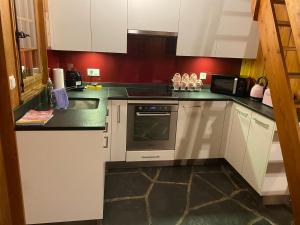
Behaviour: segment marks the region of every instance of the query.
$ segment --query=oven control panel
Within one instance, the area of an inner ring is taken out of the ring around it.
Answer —
[[[178,105],[150,105],[146,104],[148,105],[136,105],[135,107],[135,111],[138,112],[166,112],[177,111],[178,109]]]

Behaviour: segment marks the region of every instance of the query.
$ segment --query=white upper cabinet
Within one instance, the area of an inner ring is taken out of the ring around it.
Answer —
[[[92,39],[92,51],[100,52],[104,52],[127,53],[127,0],[91,0],[91,17]]]
[[[90,0],[49,0],[49,12],[51,31],[51,45],[52,49],[57,50],[85,51],[91,51],[91,24],[90,15],[91,7]]]
[[[251,0],[182,0],[181,2],[177,50],[177,55],[184,56],[206,56],[217,57],[240,58],[256,58],[259,41],[257,23],[253,21],[251,11]]]
[[[178,32],[179,11],[180,7],[180,0],[128,0],[128,29],[151,31]]]

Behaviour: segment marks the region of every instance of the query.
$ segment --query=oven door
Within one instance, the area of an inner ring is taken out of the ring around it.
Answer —
[[[175,150],[176,131],[177,125],[177,111],[159,112],[139,112],[134,105],[128,105],[127,136],[127,151],[131,151],[158,150]]]

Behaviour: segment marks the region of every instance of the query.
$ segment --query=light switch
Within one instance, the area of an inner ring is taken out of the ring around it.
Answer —
[[[203,72],[200,73],[200,78],[201,80],[205,80],[206,79],[207,73]]]
[[[12,74],[11,76],[10,74],[9,79],[10,90],[14,90],[12,89],[16,88],[16,80],[14,76]]]
[[[90,76],[100,76],[100,69],[88,68],[87,71],[87,75]]]

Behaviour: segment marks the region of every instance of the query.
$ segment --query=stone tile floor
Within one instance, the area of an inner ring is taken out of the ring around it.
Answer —
[[[284,205],[274,206],[264,206],[261,199],[236,172],[226,165],[220,166],[194,166],[172,167],[159,167],[128,169],[112,169],[107,172],[106,178],[105,197],[104,216],[103,225],[267,225],[271,224],[286,225],[292,225],[292,216],[290,208]]]

